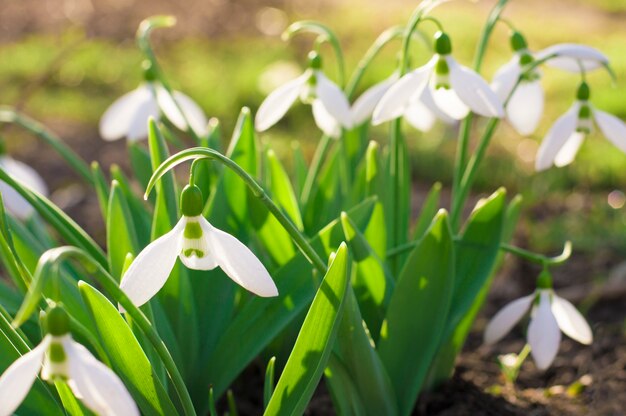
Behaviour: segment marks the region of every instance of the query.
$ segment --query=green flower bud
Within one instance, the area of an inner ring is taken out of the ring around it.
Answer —
[[[318,70],[321,69],[322,65],[322,59],[320,55],[315,51],[310,51],[308,55],[309,67],[314,70]]]
[[[434,48],[435,52],[440,55],[446,55],[450,54],[452,50],[450,37],[445,33],[439,30],[435,35],[435,39]]]
[[[578,115],[579,119],[587,119],[591,118],[591,108],[587,105],[582,105],[579,110],[579,114]]]
[[[510,39],[510,44],[513,50],[517,52],[518,51],[522,50],[527,49],[528,46],[526,41],[524,37],[520,32],[516,31],[514,31],[511,36]]]
[[[522,53],[520,56],[519,62],[522,67],[530,64],[534,61],[534,59],[530,54],[526,53]]]
[[[69,316],[63,307],[56,304],[47,311],[45,320],[46,324],[47,333],[54,336],[62,336],[70,332],[70,321]]]
[[[577,92],[576,97],[578,100],[585,101],[589,100],[590,96],[590,89],[587,83],[583,81],[579,86]]]
[[[145,82],[152,82],[156,80],[157,79],[157,75],[156,70],[152,64],[153,63],[149,60],[144,60],[142,63],[143,74]]]
[[[540,274],[537,279],[537,288],[540,289],[551,289],[552,287],[552,277],[549,271],[545,269],[540,273]]]
[[[183,215],[188,217],[192,217],[201,215],[203,210],[203,196],[200,188],[195,185],[186,185],[181,194],[181,210]]]

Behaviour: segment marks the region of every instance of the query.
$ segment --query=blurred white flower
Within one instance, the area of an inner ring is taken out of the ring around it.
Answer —
[[[562,167],[572,163],[586,135],[592,132],[594,125],[594,120],[602,132],[617,148],[626,153],[626,124],[618,118],[608,113],[596,109],[588,102],[589,94],[589,88],[584,81],[579,88],[576,101],[566,113],[557,119],[545,137],[539,148],[535,164],[536,171],[541,171],[549,168],[553,165],[557,167]]]
[[[183,216],[171,231],[149,244],[136,258],[123,276],[120,287],[136,306],[141,306],[153,297],[166,282],[178,258],[189,268],[196,270],[211,270],[219,266],[231,279],[244,288],[262,297],[270,297],[279,295],[277,289],[267,270],[250,249],[233,236],[212,226],[202,215],[202,196],[198,187],[188,185],[183,191],[181,199],[181,208]]]
[[[188,121],[192,130],[199,136],[204,136],[207,132],[207,119],[202,109],[189,97],[178,91],[174,91],[171,96],[164,87],[156,82],[144,82],[139,87],[116,100],[104,113],[99,124],[100,135],[104,140],[113,141],[125,137],[129,140],[134,141],[146,138],[148,134],[148,120],[151,116],[157,121],[163,113],[169,121],[182,131],[186,131],[188,126],[185,117]]]
[[[488,344],[495,343],[506,335],[522,318],[530,309],[531,318],[527,333],[527,341],[531,348],[531,353],[538,368],[543,370],[549,367],[557,354],[561,338],[561,331],[573,339],[584,344],[591,344],[593,339],[591,330],[585,319],[570,302],[558,296],[550,289],[539,289],[534,293],[516,300],[508,304],[497,313],[488,324],[484,334],[484,342]]]
[[[374,110],[373,117],[373,124],[377,124],[403,116],[410,105],[420,99],[426,88],[437,108],[450,118],[457,120],[465,118],[470,110],[486,117],[504,117],[504,111],[502,103],[483,78],[474,71],[457,63],[451,55],[451,41],[445,33],[438,32],[435,37],[435,50],[436,54],[427,64],[408,73],[393,84],[383,96]]]
[[[327,135],[334,138],[339,138],[341,134],[341,127],[348,129],[352,128],[353,123],[351,117],[349,102],[341,89],[324,75],[321,69],[320,56],[313,52],[310,56],[310,67],[300,76],[278,88],[268,95],[259,108],[255,120],[256,131],[264,131],[268,129],[281,119],[298,98],[304,103],[311,105],[314,119],[318,127]]]
[[[14,362],[4,373],[0,378],[0,416],[7,416],[13,414],[28,393],[39,373],[42,379],[48,381],[63,379],[68,385],[76,397],[82,401],[89,409],[97,414],[107,416],[132,415],[140,415],[136,405],[123,383],[112,370],[100,362],[84,347],[73,340],[70,334],[60,335],[46,335],[40,344]]]
[[[513,92],[506,106],[506,117],[517,132],[522,135],[530,135],[535,131],[543,114],[544,102],[544,92],[540,82],[542,75],[537,67],[525,75],[513,93],[515,86],[527,67],[535,61],[552,57],[545,63],[553,67],[572,72],[588,71],[596,69],[608,64],[608,58],[597,50],[589,46],[573,44],[557,44],[535,53],[529,52],[525,38],[518,32],[514,32],[511,37],[511,45],[515,53],[511,60],[500,68],[494,76],[492,87],[502,102],[505,102],[509,95]]]
[[[432,129],[437,119],[441,120],[448,124],[452,124],[456,121],[450,117],[439,109],[435,103],[429,88],[424,88],[421,95],[412,97],[405,109],[402,115],[412,126],[421,131],[426,132]],[[365,122],[371,118],[375,108],[385,94],[398,79],[398,75],[395,74],[390,77],[366,90],[354,103],[351,109],[352,114],[352,118],[354,125],[359,125]]]
[[[24,184],[31,189],[44,196],[48,196],[48,189],[45,183],[39,174],[29,166],[2,153],[0,156],[0,168],[15,179]],[[0,189],[5,207],[9,213],[22,220],[28,219],[34,212],[34,208],[16,191],[4,182],[0,180]]]

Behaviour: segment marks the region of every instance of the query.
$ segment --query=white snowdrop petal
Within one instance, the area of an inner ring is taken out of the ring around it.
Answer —
[[[424,88],[421,94],[418,99],[429,111],[433,113],[438,120],[442,121],[447,124],[453,124],[457,122],[457,120],[449,116],[440,109],[435,102],[433,97],[431,88]],[[414,102],[415,98],[414,96],[410,102]]]
[[[42,366],[44,355],[50,343],[50,337],[46,336],[39,345],[29,352],[23,355],[7,368],[0,378],[0,416],[7,416],[12,414],[26,397],[34,382]]]
[[[595,48],[583,45],[568,43],[564,43],[551,46],[536,53],[534,57],[538,60],[543,59],[551,55],[559,55],[547,61],[547,65],[563,70],[576,73],[580,72],[582,64],[585,71],[589,71],[597,69],[604,65],[608,64],[609,60],[604,54]]]
[[[231,235],[214,227],[205,220],[201,222],[203,230],[209,236],[209,240],[211,244],[210,248],[217,263],[229,277],[244,288],[262,297],[270,297],[278,295],[278,291],[274,283],[267,270],[256,256],[252,253],[248,247]]]
[[[554,165],[557,167],[563,167],[568,165],[572,163],[585,138],[585,134],[580,132],[574,132],[567,140],[563,146],[558,152],[554,159]]]
[[[532,294],[513,301],[506,305],[491,319],[486,328],[484,335],[484,343],[489,344],[495,343],[504,337],[521,319],[529,310],[536,295]]]
[[[180,251],[182,235],[185,223],[184,216],[172,230],[154,241],[142,250],[132,263],[124,275],[121,282],[120,287],[133,303],[137,306],[141,306],[153,297],[163,286],[167,280],[174,266]]]
[[[154,99],[151,99],[144,102],[136,108],[131,122],[127,130],[126,136],[129,141],[135,141],[145,139],[148,135],[148,122],[150,117],[158,120],[160,116],[158,106]]]
[[[561,331],[573,339],[583,344],[591,344],[593,340],[592,332],[586,320],[574,306],[567,300],[554,295],[551,306],[554,315]]]
[[[537,366],[541,370],[545,370],[551,365],[558,351],[561,339],[561,333],[557,322],[552,312],[549,292],[544,290],[540,295],[539,305],[536,308],[529,324],[527,336],[533,358]]]
[[[482,77],[474,71],[466,67],[459,65],[451,56],[447,56],[446,60],[448,64],[450,72],[450,84],[458,96],[473,112],[486,117],[504,117],[504,110],[502,102]]]
[[[455,90],[451,88],[439,88],[435,89],[433,85],[426,87],[429,89],[434,101],[436,105],[446,116],[456,120],[464,119],[469,113],[470,109],[463,100],[462,101]]]
[[[301,90],[308,80],[309,75],[308,71],[302,75],[295,79],[288,82],[270,93],[262,103],[257,112],[255,119],[255,127],[257,131],[264,131],[268,129],[281,119],[299,96]]]
[[[68,357],[70,377],[73,382],[70,386],[75,394],[93,411],[104,416],[129,416],[140,415],[139,411],[130,394],[118,376],[109,368],[98,360],[82,345],[70,340],[65,346]]]
[[[524,82],[520,83],[513,94],[506,107],[506,112],[507,118],[516,131],[520,134],[525,136],[532,134],[536,129],[541,119],[543,113],[544,103],[544,91],[539,81]]]
[[[218,266],[211,251],[211,244],[208,233],[203,230],[201,223],[204,220],[199,216],[187,220],[187,223],[197,221],[202,231],[202,236],[197,239],[183,238],[179,257],[182,263],[188,268],[196,270],[211,270]],[[202,251],[202,257],[198,257],[198,252],[192,252],[190,256],[187,256],[186,250],[191,250]]]
[[[376,125],[402,116],[406,108],[409,104],[411,97],[415,95],[419,96],[427,84],[431,74],[434,63],[432,59],[429,63],[413,71],[406,74],[393,84],[383,96],[374,109],[372,123]]]
[[[170,93],[161,85],[155,85],[154,88],[159,109],[166,118],[180,130],[185,131],[187,127],[184,117]]]
[[[392,76],[364,91],[354,103],[351,109],[353,123],[358,126],[371,118],[375,108],[378,103],[394,82],[397,82],[397,76]]]
[[[495,74],[491,84],[491,87],[503,104],[513,89],[521,73],[521,68],[519,62],[519,55],[515,54],[512,59],[500,68]]]
[[[321,71],[316,71],[316,82],[317,80],[316,91],[317,97],[331,116],[338,121],[340,125],[347,129],[351,129],[353,125],[352,116],[349,103],[343,91],[334,83],[327,78]]]
[[[188,120],[191,127],[196,134],[200,136],[205,136],[208,132],[208,121],[204,112],[200,106],[195,101],[185,94],[178,91],[174,91],[173,94],[176,101],[179,104]]]
[[[26,199],[25,199],[15,190],[3,181],[0,181],[0,190],[5,208],[12,215],[21,220],[25,220],[34,214],[35,210]]]
[[[312,111],[316,125],[327,135],[335,139],[340,138],[341,134],[341,127],[337,120],[329,113],[323,103],[319,99],[315,99],[312,104]]]
[[[575,131],[580,105],[577,101],[564,115],[557,119],[546,135],[541,144],[538,151],[535,163],[535,167],[537,171],[541,171],[547,169],[552,166],[556,157],[560,150]]]
[[[404,117],[410,125],[411,124],[414,128],[423,132],[427,132],[431,130],[437,119],[435,115],[425,104],[420,101],[414,101],[406,109],[404,113]]]
[[[623,152],[626,153],[626,124],[619,118],[611,114],[595,109],[593,109],[593,114],[597,124],[602,132],[606,137],[610,141]]]
[[[153,100],[152,94],[145,83],[136,89],[124,95],[116,100],[105,112],[101,118],[99,124],[99,129],[101,137],[105,140],[110,141],[120,139],[127,135],[129,129],[134,120],[137,109],[141,107],[147,102]]]
[[[3,154],[0,158],[0,167],[13,177],[26,185],[33,190],[43,195],[48,195],[48,188],[43,179],[33,168],[26,164]]]

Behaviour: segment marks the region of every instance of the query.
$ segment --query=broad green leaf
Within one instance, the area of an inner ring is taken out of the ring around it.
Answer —
[[[299,229],[303,230],[303,225],[296,197],[287,173],[276,156],[273,150],[269,149],[266,154],[267,156],[269,189],[273,199],[277,204],[290,218]]]
[[[310,234],[317,231],[325,224],[335,217],[337,212],[341,211],[342,198],[340,186],[340,154],[335,147],[329,154],[325,164],[317,179],[317,184],[314,188],[304,209],[303,214],[303,219],[305,226],[305,230]]]
[[[152,174],[152,164],[149,152],[144,148],[141,145],[138,141],[131,141],[127,140],[128,149],[131,167],[135,178],[137,179],[142,189],[146,189],[146,187]]]
[[[348,284],[348,256],[346,244],[342,244],[333,259],[307,314],[291,354],[277,384],[264,415],[301,415],[304,411],[314,392],[325,368],[335,340],[338,328],[341,322]]]
[[[113,366],[113,370],[120,376],[142,412],[147,415],[176,415],[177,411],[159,380],[146,356],[128,325],[108,299],[94,288],[85,282],[79,282],[79,289],[98,331],[101,343],[108,355]]]
[[[432,187],[428,193],[421,206],[420,215],[413,231],[413,240],[419,240],[423,236],[431,223],[439,208],[441,190],[442,186],[440,182],[436,182]]]
[[[399,415],[410,415],[421,388],[424,378],[439,344],[444,330],[454,284],[454,247],[447,214],[442,210],[435,217],[427,233],[411,252],[398,279],[388,307],[386,318],[381,333],[378,348],[381,359],[385,365],[398,399]]]
[[[394,281],[382,261],[370,246],[365,238],[359,231],[354,223],[346,213],[342,213],[341,218],[343,230],[351,252],[353,260],[356,265],[352,285],[365,321],[375,340],[377,340],[386,311],[387,306],[394,287]]]
[[[342,322],[337,337],[336,345],[339,352],[338,357],[346,371],[350,376],[350,383],[354,385],[361,406],[354,408],[354,413],[376,416],[381,415],[393,416],[397,414],[396,396],[388,374],[374,346],[375,345],[363,321],[355,294],[349,288]],[[333,369],[332,360],[330,364],[331,372]]]
[[[108,182],[98,162],[94,160],[91,165],[91,170],[93,178],[94,187],[96,191],[103,220],[106,224],[106,219],[108,207],[109,195],[109,187]]]
[[[134,223],[127,202],[118,182],[113,179],[110,194],[107,213],[107,221],[106,225],[108,254],[110,267],[110,274],[119,281],[122,276],[122,272],[127,254],[136,255],[138,246]]]
[[[75,397],[67,384],[62,380],[55,380],[54,384],[56,387],[64,408],[65,412],[70,416],[76,416],[91,415],[91,412],[87,413],[85,412]]]
[[[142,200],[133,192],[131,183],[118,165],[113,164],[110,169],[112,179],[117,180],[127,202],[135,227],[135,232],[138,242],[142,247],[149,243],[151,235],[151,216],[143,200]]]
[[[303,154],[302,149],[298,141],[292,141],[292,145],[294,162],[295,186],[295,190],[297,193],[297,195],[301,195],[306,179],[308,168]]]
[[[363,402],[356,389],[355,382],[342,362],[334,353],[331,353],[324,373],[326,384],[332,399],[334,409],[337,414],[344,416],[359,416],[367,414],[364,408]]]
[[[381,203],[377,201],[375,205],[368,223],[366,227],[362,230],[363,235],[376,255],[378,256],[381,261],[386,259],[387,249],[387,233],[383,207]]]

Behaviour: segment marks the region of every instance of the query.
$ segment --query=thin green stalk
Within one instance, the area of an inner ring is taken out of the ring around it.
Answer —
[[[70,148],[57,136],[40,123],[7,107],[0,108],[0,122],[11,123],[18,125],[41,139],[52,147],[88,184],[93,184],[93,179],[89,166]]]
[[[50,275],[47,271],[58,266],[60,262],[66,259],[78,260],[90,275],[108,292],[115,302],[122,306],[145,335],[156,351],[164,365],[179,397],[186,415],[196,416],[194,407],[182,377],[166,346],[148,319],[133,303],[118,286],[117,281],[109,274],[107,270],[85,251],[77,247],[65,246],[49,250],[43,254],[35,274],[39,273],[43,276]],[[35,293],[40,289],[34,288],[27,296],[21,309],[27,311],[22,314],[18,313],[14,322],[13,327],[23,323],[34,309],[30,305],[37,304],[37,299],[40,293]],[[60,275],[56,274],[51,277],[57,280]],[[42,282],[38,287],[42,288]]]
[[[549,266],[557,266],[563,264],[570,258],[572,250],[572,245],[570,241],[566,241],[562,253],[553,257],[547,257],[547,256],[531,252],[527,250],[504,243],[500,245],[500,249],[530,261],[543,265],[544,267]]]
[[[469,139],[473,117],[472,112],[462,121],[459,133],[453,178],[452,191],[453,199],[457,199],[457,193],[459,189],[461,180],[465,172],[469,143]],[[502,12],[508,1],[509,0],[500,0],[493,8],[482,31],[475,55],[474,60],[474,70],[479,73],[482,67],[486,50],[488,44],[494,28],[498,21]]]
[[[292,222],[271,199],[261,186],[242,168],[236,163],[227,157],[212,149],[196,147],[184,150],[171,156],[160,165],[155,170],[148,184],[144,197],[147,197],[156,183],[166,172],[179,164],[189,160],[204,158],[218,161],[238,175],[251,190],[254,196],[258,198],[268,209],[290,235],[294,242],[303,254],[320,273],[325,274],[327,269],[325,263],[309,243],[305,237]]]
[[[306,206],[312,194],[313,189],[316,180],[331,144],[332,138],[327,135],[323,135],[317,147],[308,172],[305,181],[301,194],[300,200],[302,205]]]

